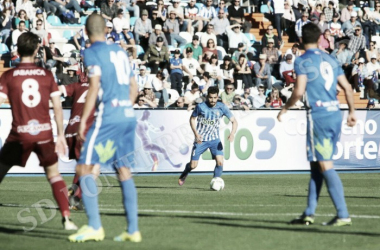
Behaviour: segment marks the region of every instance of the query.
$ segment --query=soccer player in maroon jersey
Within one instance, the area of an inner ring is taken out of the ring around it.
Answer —
[[[81,148],[84,142],[78,138],[77,134],[83,109],[89,86],[87,75],[86,72],[84,76],[79,82],[66,85],[60,85],[59,89],[62,93],[64,97],[73,97],[70,119],[65,131],[65,136],[69,151],[68,155],[69,159],[79,160]],[[81,201],[81,190],[79,184],[79,178],[77,174],[75,174],[72,184],[72,186],[69,190],[69,196],[70,208],[76,210],[82,210],[83,208]],[[93,110],[86,123],[86,129],[85,134],[87,132],[93,122],[94,118],[94,114],[95,110]],[[97,167],[94,174],[98,176],[99,167]]]
[[[57,85],[51,72],[35,65],[34,60],[39,48],[39,37],[31,32],[27,32],[20,35],[18,39],[18,53],[21,58],[21,63],[15,68],[4,72],[0,79],[0,104],[7,98],[9,99],[13,118],[11,131],[5,143],[0,152],[0,183],[6,174],[14,165],[25,166],[27,160],[32,152],[36,153],[41,165],[44,169],[48,180],[52,188],[54,198],[57,202],[62,215],[62,222],[65,230],[77,230],[76,225],[69,219],[70,213],[67,198],[67,187],[58,170],[58,160],[57,153],[64,155],[66,150],[66,143],[63,131],[63,118],[62,109],[60,103],[60,93]],[[55,145],[54,143],[49,112],[49,100],[52,101],[57,129],[57,140]]]

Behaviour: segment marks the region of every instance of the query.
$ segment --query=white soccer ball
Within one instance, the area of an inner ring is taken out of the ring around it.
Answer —
[[[210,184],[210,188],[215,191],[220,191],[224,189],[225,184],[223,179],[219,177],[216,177],[212,179]]]
[[[182,155],[186,155],[189,151],[189,146],[186,144],[182,144],[179,149],[179,151]]]

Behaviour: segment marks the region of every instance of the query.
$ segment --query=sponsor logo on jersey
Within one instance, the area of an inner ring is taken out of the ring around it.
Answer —
[[[36,76],[34,75],[41,76],[45,76],[46,74],[44,70],[42,69],[16,69],[18,70],[14,70],[13,74],[14,78],[16,76]]]
[[[205,125],[214,125],[215,123],[215,121],[210,119],[211,120],[203,118],[200,122]]]
[[[114,99],[110,102],[112,103],[112,107],[121,107],[132,106],[132,104],[130,100],[122,100]]]
[[[320,100],[318,100],[315,105],[317,106],[315,107],[334,107],[338,105],[339,105],[339,101],[331,101],[323,102]]]
[[[78,122],[80,122],[80,116],[76,115],[74,118],[69,120],[69,124],[72,125]]]
[[[17,132],[20,133],[28,133],[32,135],[38,135],[40,132],[45,131],[51,130],[51,124],[49,123],[39,124],[38,120],[30,120],[29,122],[28,120],[28,125],[22,125],[17,127]]]

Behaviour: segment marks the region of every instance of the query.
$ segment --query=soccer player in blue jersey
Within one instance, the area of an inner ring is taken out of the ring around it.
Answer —
[[[206,102],[201,103],[196,106],[190,118],[190,125],[195,137],[195,141],[193,146],[191,160],[186,166],[185,169],[179,178],[178,183],[181,187],[183,185],[188,174],[191,171],[197,167],[200,156],[208,149],[210,149],[212,155],[216,162],[216,165],[214,171],[214,177],[221,177],[223,170],[223,146],[219,138],[219,129],[220,119],[225,115],[232,123],[232,129],[228,139],[231,143],[234,140],[234,136],[237,129],[238,123],[226,105],[221,102],[217,102],[219,90],[218,87],[209,87],[207,94],[207,98]]]
[[[332,159],[341,130],[342,118],[337,97],[337,83],[345,91],[345,95],[349,108],[349,113],[347,119],[347,126],[354,126],[356,123],[356,118],[354,113],[354,109],[352,89],[346,78],[342,69],[334,58],[319,49],[318,48],[318,41],[321,32],[317,25],[310,23],[302,27],[302,35],[306,51],[303,55],[296,59],[294,67],[297,77],[295,88],[290,99],[278,114],[278,120],[281,121],[282,115],[300,99],[306,91],[307,125],[307,156],[310,163],[311,173],[308,192],[308,201],[307,208],[300,217],[295,219],[290,222],[292,224],[303,224],[308,225],[314,223],[314,216],[321,188],[324,179],[331,198],[337,211],[337,216],[329,222],[322,224],[334,226],[344,226],[352,224],[345,201],[343,186],[341,181],[337,173],[333,168],[333,163]]]
[[[104,34],[105,30],[105,21],[100,15],[92,14],[87,20],[85,27],[92,45],[84,53],[84,62],[88,72],[89,88],[78,131],[80,139],[85,139],[81,154],[76,169],[82,190],[82,197],[88,219],[88,225],[83,226],[77,233],[69,236],[69,240],[73,242],[83,242],[91,240],[100,241],[104,239],[105,235],[100,219],[97,196],[98,192],[96,183],[92,171],[95,164],[111,164],[117,171],[122,191],[123,202],[126,213],[128,227],[126,231],[113,239],[117,241],[124,241],[141,242],[141,235],[138,229],[137,194],[130,168],[133,157],[136,120],[132,106],[136,98],[138,91],[133,72],[131,69],[127,54],[118,45],[106,43]],[[96,103],[97,117],[84,138],[86,123]]]

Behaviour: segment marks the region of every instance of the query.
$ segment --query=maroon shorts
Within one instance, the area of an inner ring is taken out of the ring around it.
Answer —
[[[78,140],[76,136],[72,136],[74,137],[66,137],[67,145],[68,145],[69,155],[69,159],[73,159],[78,160],[80,156],[81,148],[83,144],[83,142],[79,140]]]
[[[40,162],[40,166],[47,167],[57,163],[58,159],[57,155],[55,151],[55,143],[50,140],[49,141],[39,142],[28,142],[10,141],[6,141],[6,142],[1,149],[0,154],[0,162],[8,166],[15,166],[15,165],[19,166],[24,167],[31,153],[32,152],[36,153],[38,158]]]

